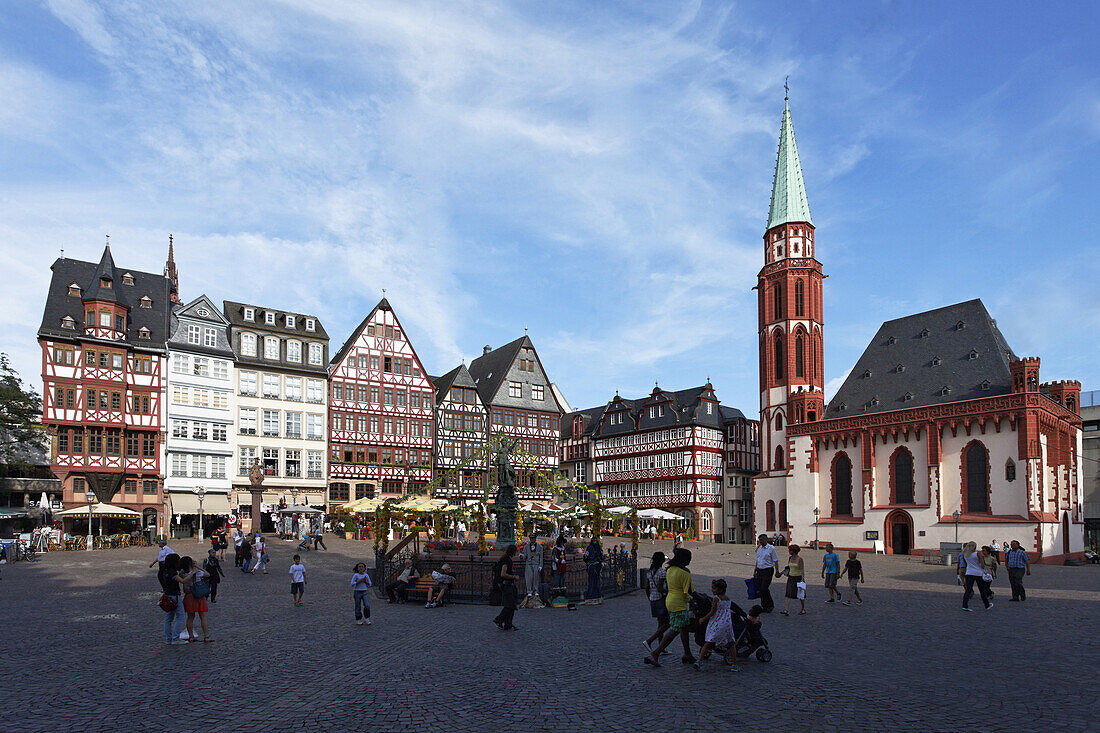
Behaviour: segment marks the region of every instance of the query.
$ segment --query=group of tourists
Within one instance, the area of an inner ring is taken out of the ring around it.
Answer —
[[[994,593],[992,585],[997,576],[1000,563],[999,552],[994,549],[996,542],[979,548],[974,541],[964,544],[958,560],[957,571],[959,583],[964,586],[962,605],[963,612],[971,612],[969,605],[974,593],[974,585],[978,588],[979,596],[986,610],[992,609]],[[1030,562],[1027,552],[1023,550],[1018,541],[1014,540],[1006,545],[1004,563],[1007,569],[1011,591],[1010,602],[1026,602],[1026,590],[1023,584],[1024,575],[1030,575]]]

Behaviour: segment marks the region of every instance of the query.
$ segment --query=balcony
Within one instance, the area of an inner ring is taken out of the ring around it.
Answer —
[[[322,471],[317,469],[311,469],[306,471],[306,477],[312,479],[318,479],[322,478]]]
[[[287,431],[284,437],[291,439],[301,439],[303,434],[299,431]]]

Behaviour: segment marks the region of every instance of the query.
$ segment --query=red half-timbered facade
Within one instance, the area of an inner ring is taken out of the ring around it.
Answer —
[[[51,440],[51,469],[64,485],[63,503],[69,508],[85,505],[89,489],[99,500],[143,512],[143,525],[163,528],[161,446],[163,441],[165,344],[171,298],[177,293],[174,278],[116,267],[108,245],[98,263],[61,258],[50,267],[53,273],[38,337],[42,351],[43,421]]]
[[[332,359],[329,371],[330,393],[329,420],[329,505],[337,505],[358,498],[381,496],[387,498],[420,491],[431,481],[433,431],[434,387],[390,304],[384,297],[360,324]]]

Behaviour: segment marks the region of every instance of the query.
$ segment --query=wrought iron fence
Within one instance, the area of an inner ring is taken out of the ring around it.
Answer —
[[[385,586],[396,580],[402,571],[406,560],[413,560],[413,566],[421,576],[429,576],[432,571],[440,571],[444,562],[450,565],[450,574],[456,578],[446,597],[455,603],[488,604],[495,565],[501,554],[497,552],[482,557],[475,553],[463,554],[416,553],[409,547],[389,558],[378,552],[372,575],[375,591],[379,597],[386,597]],[[638,588],[637,558],[632,554],[605,557],[600,573],[600,588],[602,597],[611,597],[628,593]],[[582,601],[588,584],[588,570],[580,559],[570,558],[565,575],[565,596],[571,601]],[[514,573],[520,577],[517,586],[521,596],[526,593],[523,561],[516,559]],[[548,572],[544,572],[544,580],[549,583],[552,579]],[[530,592],[538,593],[536,588]]]

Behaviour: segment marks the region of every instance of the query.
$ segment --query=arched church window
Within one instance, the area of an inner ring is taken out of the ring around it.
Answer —
[[[967,483],[965,495],[966,501],[965,513],[989,513],[988,476],[989,472],[988,453],[981,443],[975,442],[967,450],[964,458]]]
[[[775,450],[774,462],[774,466],[775,470],[784,470],[784,461],[783,446],[777,446]]]
[[[795,283],[795,295],[796,317],[802,317],[804,314],[804,282],[800,280]]]
[[[783,300],[782,285],[778,282],[773,289],[773,311],[775,319],[780,319],[784,317]]]
[[[774,352],[775,378],[781,381],[784,377],[784,352],[782,334],[777,332],[774,341]]]
[[[852,481],[852,468],[850,460],[845,453],[840,453],[835,460],[833,474],[833,487],[835,514],[839,516],[851,516],[853,512]]]
[[[796,337],[796,353],[795,357],[796,365],[796,376],[801,378],[805,376],[805,353],[804,339],[802,335]]]

